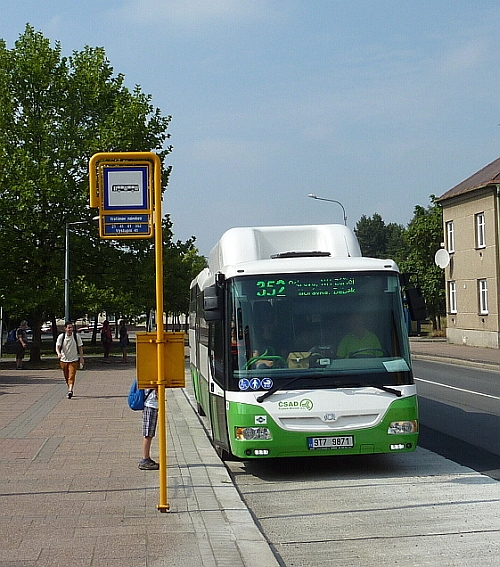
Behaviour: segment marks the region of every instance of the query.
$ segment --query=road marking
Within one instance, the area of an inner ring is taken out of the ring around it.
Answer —
[[[500,400],[500,397],[479,392],[469,390],[448,385],[436,382],[414,377],[415,381],[417,381],[437,386],[441,386],[441,387],[459,391],[465,393],[471,394],[497,400]]]

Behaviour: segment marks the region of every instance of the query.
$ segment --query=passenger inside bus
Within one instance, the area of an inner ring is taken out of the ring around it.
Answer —
[[[367,327],[364,316],[360,313],[356,313],[351,318],[349,324],[350,328],[349,332],[341,340],[337,349],[337,358],[353,358],[376,357],[385,356],[379,339],[376,334],[370,331]]]

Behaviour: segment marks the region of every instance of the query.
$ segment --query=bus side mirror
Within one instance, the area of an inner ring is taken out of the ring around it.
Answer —
[[[204,317],[206,321],[218,321],[222,320],[223,316],[222,311],[222,294],[220,294],[220,288],[215,284],[208,287],[204,290]]]
[[[410,314],[412,320],[417,321],[421,321],[426,319],[427,315],[425,301],[421,291],[420,287],[415,287],[413,288],[407,288],[405,291],[408,307]]]
[[[400,274],[400,281],[404,291],[411,319],[414,321],[421,321],[427,319],[427,314],[425,302],[418,280],[418,274],[409,272],[411,273],[404,273]]]

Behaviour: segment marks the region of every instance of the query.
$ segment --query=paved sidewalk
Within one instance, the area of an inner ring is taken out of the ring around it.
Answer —
[[[445,361],[451,363],[467,364],[487,368],[494,370],[500,370],[500,349],[496,349],[453,344],[449,344],[446,339],[437,339],[414,337],[410,337],[410,343],[411,351],[414,358],[427,358]]]
[[[115,364],[106,365],[90,360],[86,370],[78,373],[74,399],[65,399],[66,387],[56,363],[47,370],[14,370],[14,363],[2,361],[0,365],[0,464],[2,477],[0,490],[1,520],[0,567],[104,567],[174,566],[185,567],[276,567],[278,563],[235,488],[224,466],[215,453],[190,403],[188,391],[167,389],[167,472],[169,513],[157,512],[159,479],[157,471],[140,471],[137,467],[141,450],[141,412],[133,412],[127,407],[126,396],[135,373],[133,364]],[[153,459],[157,456],[157,441],[153,445]]]
[[[126,396],[135,373],[134,364],[118,364],[118,360],[107,366],[99,360],[89,360],[87,370],[78,373],[74,399],[66,400],[66,388],[56,361],[46,370],[15,370],[13,361],[0,360],[0,464],[2,476],[0,491],[1,519],[0,567],[152,567],[277,567],[278,563],[235,488],[224,466],[210,444],[192,406],[189,390],[167,390],[167,472],[169,513],[158,513],[158,472],[137,469],[141,446],[141,414],[127,409]],[[447,341],[411,338],[411,349],[415,357],[433,358],[500,369],[500,350],[451,345]]]

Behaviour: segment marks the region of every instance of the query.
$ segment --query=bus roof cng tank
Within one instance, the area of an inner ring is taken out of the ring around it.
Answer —
[[[362,257],[359,244],[353,231],[343,225],[331,224],[324,225],[275,226],[265,227],[243,227],[231,228],[225,232],[210,253],[209,267],[211,272],[222,271],[225,266],[268,259],[278,256],[328,256],[334,258]]]

